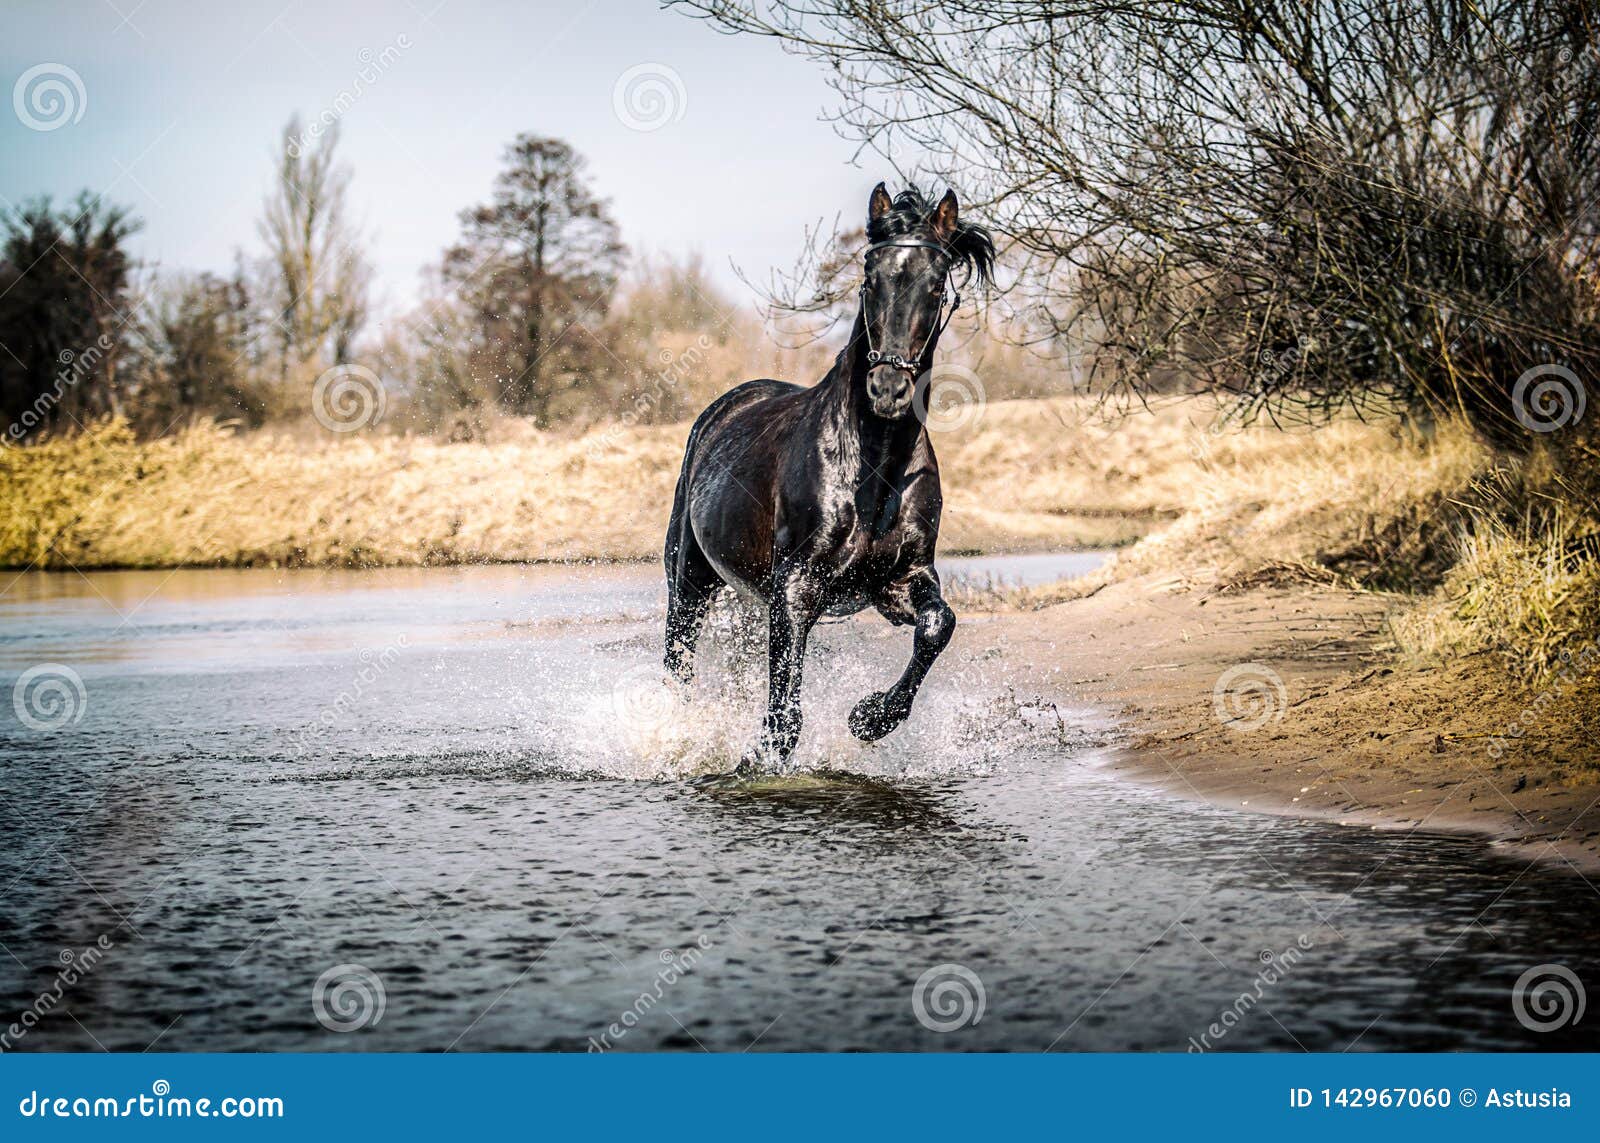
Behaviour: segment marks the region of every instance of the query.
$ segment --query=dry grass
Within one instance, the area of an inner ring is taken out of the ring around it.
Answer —
[[[670,492],[682,434],[676,427],[632,430],[616,441],[538,439],[529,443],[454,444],[387,436],[300,441],[265,433],[239,437],[206,424],[161,441],[139,442],[122,426],[108,423],[79,436],[0,454],[0,481],[5,507],[0,519],[0,561],[13,567],[146,567],[272,564],[366,565],[632,557],[644,555]]]
[[[0,564],[12,567],[68,568],[275,565],[367,566],[492,561],[654,558],[658,554],[688,425],[606,427],[576,437],[541,433],[513,421],[495,425],[487,442],[455,443],[406,436],[270,431],[241,435],[207,424],[156,441],[140,441],[123,425],[107,422],[82,434],[0,454]],[[1058,399],[993,403],[975,423],[937,438],[948,492],[943,547],[952,552],[1100,547],[1128,543],[1179,510],[1184,482],[1165,454],[1179,455],[1185,417],[1173,411],[1119,429],[1098,419],[1085,401]]]
[[[240,436],[207,424],[161,440],[142,442],[116,423],[0,455],[0,563],[14,567],[139,567],[280,564],[377,565],[489,561],[647,558],[658,552],[688,425],[602,427],[578,437],[541,433],[510,420],[496,423],[485,442],[460,443],[387,435],[265,432]],[[1189,398],[1123,417],[1108,416],[1085,399],[1061,398],[990,403],[973,422],[935,436],[947,493],[941,548],[950,553],[1134,546],[1121,561],[1126,570],[1213,568],[1232,575],[1273,562],[1381,562],[1403,507],[1421,515],[1464,486],[1485,460],[1463,435],[1407,436],[1391,425],[1335,424],[1315,433],[1286,433],[1266,426],[1216,432],[1210,404]]]
[[[1282,430],[1263,423],[1240,429],[1219,424],[1201,399],[1184,399],[1116,421],[1093,417],[1084,406],[1074,409],[1080,419],[1050,432],[1009,432],[963,451],[960,463],[974,464],[972,486],[985,488],[978,475],[991,462],[1012,474],[1005,487],[1019,505],[1039,513],[1052,504],[1070,504],[1087,518],[1111,521],[1143,536],[1120,553],[1113,566],[1082,583],[1022,590],[999,585],[963,585],[973,605],[1004,609],[1033,609],[1066,600],[1113,578],[1154,572],[1187,575],[1220,592],[1291,583],[1427,590],[1444,575],[1453,557],[1461,500],[1495,461],[1491,452],[1464,430],[1450,424],[1425,433],[1390,418],[1368,423],[1350,418],[1313,430]],[[1003,416],[1035,412],[1031,402],[1017,402]],[[1027,448],[1043,462],[1031,469],[1020,451]]]
[[[1407,588],[1431,585],[1445,570],[1440,540],[1449,533],[1454,513],[1450,507],[1492,463],[1491,453],[1462,428],[1447,424],[1429,433],[1392,421],[1373,423],[1343,420],[1314,431],[1280,432],[1262,427],[1242,433],[1207,436],[1186,512],[1176,523],[1132,548],[1121,561],[1126,571],[1205,567],[1223,583],[1247,583],[1277,567],[1281,574],[1302,580],[1330,570],[1358,586]]]
[[[1533,685],[1543,685],[1578,660],[1585,664],[1585,673],[1593,671],[1594,638],[1600,615],[1600,562],[1588,547],[1574,543],[1573,525],[1566,521],[1549,530],[1515,530],[1489,517],[1480,517],[1476,531],[1460,538],[1460,556],[1438,593],[1392,623],[1398,647],[1413,661],[1431,662],[1486,653],[1498,654],[1513,674]]]

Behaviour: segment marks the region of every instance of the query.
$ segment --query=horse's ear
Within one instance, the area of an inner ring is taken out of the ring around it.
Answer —
[[[892,208],[892,200],[883,182],[879,182],[872,190],[869,202],[869,221],[875,221],[889,213]]]
[[[934,212],[932,218],[932,228],[941,241],[947,241],[956,231],[959,220],[959,206],[957,198],[953,190],[947,190]]]

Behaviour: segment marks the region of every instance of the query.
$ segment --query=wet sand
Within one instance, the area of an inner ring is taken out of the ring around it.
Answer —
[[[969,618],[965,635],[996,640],[1041,694],[1066,703],[1092,706],[1117,719],[1115,765],[1120,772],[1220,806],[1409,830],[1466,831],[1488,837],[1498,850],[1591,872],[1600,869],[1600,783],[1595,747],[1547,716],[1536,692],[1522,693],[1485,656],[1436,669],[1408,669],[1385,648],[1384,622],[1395,598],[1319,587],[1263,588],[1221,594],[1185,578],[1142,577],[1108,585],[1086,597],[1036,612]],[[1529,730],[1519,741],[1504,739],[1505,729],[1520,720]]]

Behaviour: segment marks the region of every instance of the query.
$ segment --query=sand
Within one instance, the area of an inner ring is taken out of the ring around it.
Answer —
[[[1514,685],[1493,657],[1483,656],[1434,669],[1408,667],[1385,648],[1385,619],[1398,598],[1317,586],[1265,587],[1221,593],[1197,579],[1147,576],[1106,585],[1085,597],[1038,611],[967,617],[963,635],[999,644],[1023,684],[1052,702],[1104,713],[1112,723],[1106,738],[1113,766],[1133,779],[1155,782],[1179,795],[1254,812],[1324,818],[1375,827],[1482,834],[1507,855],[1568,865],[1584,873],[1600,872],[1600,777],[1595,746],[1534,694]],[[1513,722],[1526,728],[1519,739],[1506,736]]]

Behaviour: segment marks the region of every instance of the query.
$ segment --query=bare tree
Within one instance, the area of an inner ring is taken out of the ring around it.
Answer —
[[[187,418],[222,418],[257,428],[269,412],[249,346],[254,324],[250,292],[242,266],[226,279],[209,273],[171,277],[153,286],[150,301],[138,322],[134,372],[136,389],[128,411],[137,427],[160,432]]]
[[[1007,229],[1029,264],[1020,279],[1044,328],[1063,342],[1089,340],[1102,376],[1139,387],[1183,374],[1237,391],[1253,406],[1329,408],[1375,400],[1462,411],[1493,436],[1518,435],[1510,398],[1514,378],[1536,364],[1600,365],[1597,325],[1600,75],[1596,8],[1578,0],[1132,0],[805,0],[679,0],[727,30],[769,36],[829,66],[842,128],[890,159],[913,149]]]
[[[268,297],[282,380],[308,365],[317,368],[349,360],[353,342],[366,320],[371,271],[363,250],[364,236],[349,216],[347,199],[350,171],[336,161],[337,124],[311,139],[297,116],[284,126],[276,156],[275,180],[258,227],[268,252]]]

